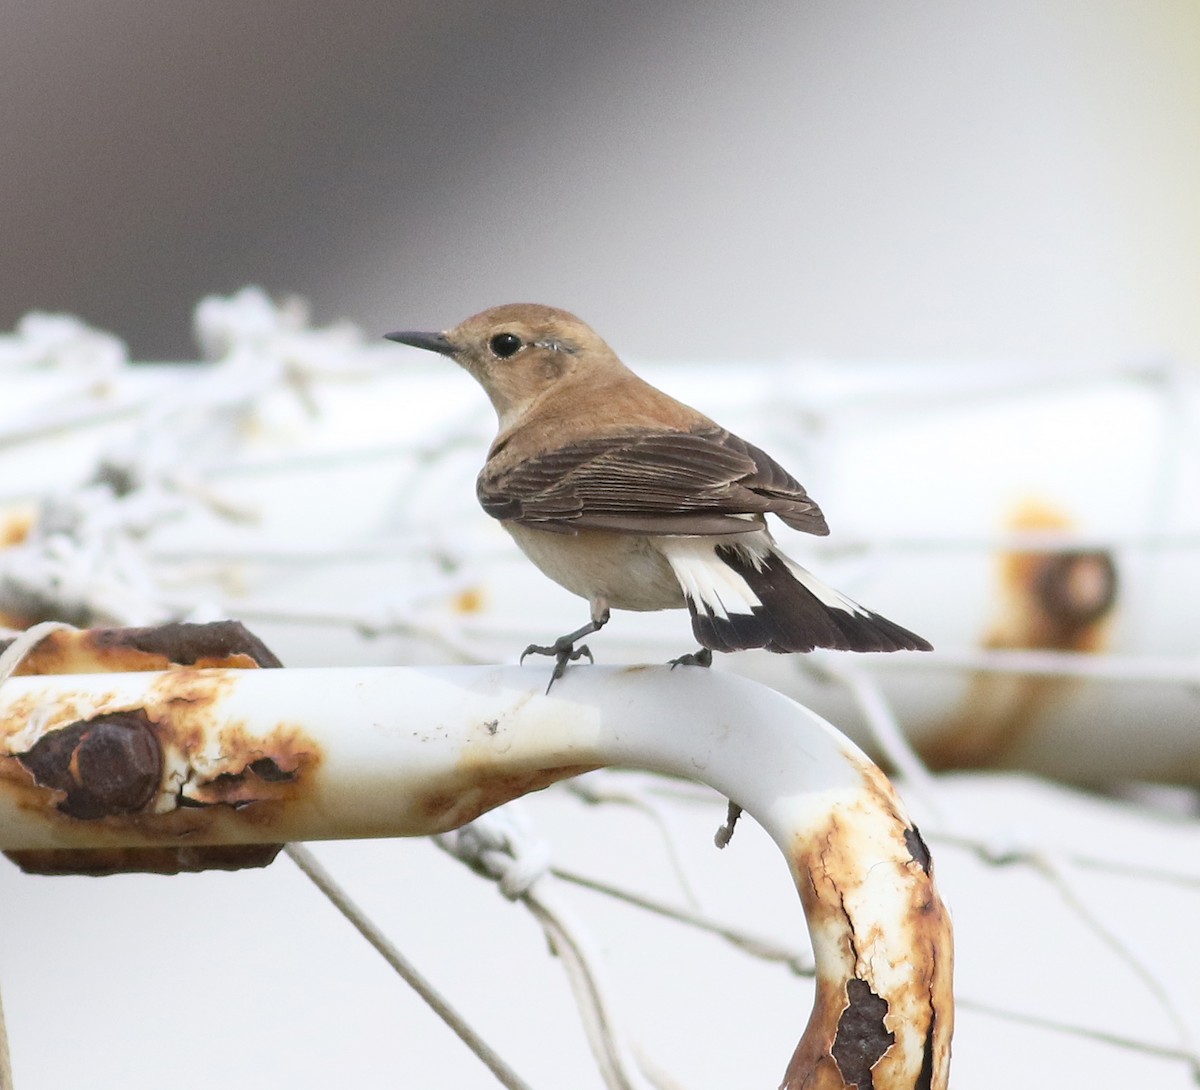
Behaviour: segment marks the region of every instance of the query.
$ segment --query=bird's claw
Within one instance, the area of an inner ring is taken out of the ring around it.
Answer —
[[[523,664],[525,658],[531,654],[547,655],[555,658],[556,662],[546,692],[548,693],[554,682],[562,677],[565,673],[568,663],[576,661],[586,656],[589,663],[594,663],[593,656],[587,644],[576,647],[570,637],[561,637],[552,645],[530,645],[522,652],[519,662]]]
[[[696,666],[704,668],[712,667],[712,651],[708,648],[702,648],[697,651],[669,660],[669,664],[672,670],[677,666]]]

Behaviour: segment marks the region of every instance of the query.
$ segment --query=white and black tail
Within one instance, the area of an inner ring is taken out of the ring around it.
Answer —
[[[783,554],[765,530],[735,536],[674,538],[662,549],[684,591],[692,617],[694,635],[704,648],[725,652],[761,647],[776,653],[808,652],[817,647],[857,651],[932,650],[925,639],[866,609],[823,583]]]

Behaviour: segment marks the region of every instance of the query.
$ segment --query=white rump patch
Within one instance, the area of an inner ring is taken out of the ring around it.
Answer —
[[[763,604],[745,579],[715,554],[716,545],[737,549],[755,569],[762,570],[771,556],[779,557],[794,578],[825,606],[857,616],[870,616],[870,612],[849,598],[820,580],[781,552],[767,530],[733,536],[673,537],[661,539],[660,549],[670,564],[686,595],[697,605],[710,608],[715,616],[727,619],[730,612],[748,614]]]
[[[729,613],[750,614],[762,604],[745,579],[716,556],[715,547],[718,543],[729,544],[726,537],[679,537],[663,537],[658,543],[660,550],[670,565],[687,597],[700,609],[708,608],[717,617],[728,619]]]

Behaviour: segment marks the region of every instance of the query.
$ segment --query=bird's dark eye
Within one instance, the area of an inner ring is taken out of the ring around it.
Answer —
[[[489,342],[489,346],[492,352],[496,357],[504,359],[513,356],[522,346],[521,338],[512,333],[505,332],[494,335]]]

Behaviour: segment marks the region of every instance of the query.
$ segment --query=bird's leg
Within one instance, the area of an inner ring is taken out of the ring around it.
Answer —
[[[712,663],[712,651],[708,648],[702,648],[695,652],[689,653],[670,660],[669,664],[673,670],[676,666],[685,665],[689,666],[710,667]]]
[[[522,664],[526,656],[533,654],[553,656],[557,661],[546,691],[548,693],[554,682],[562,677],[569,662],[576,661],[585,656],[589,662],[594,662],[590,649],[585,645],[575,648],[575,643],[582,638],[599,630],[608,622],[610,615],[609,607],[603,599],[596,599],[591,604],[591,620],[580,628],[555,640],[552,645],[529,645],[523,652],[520,658]]]

